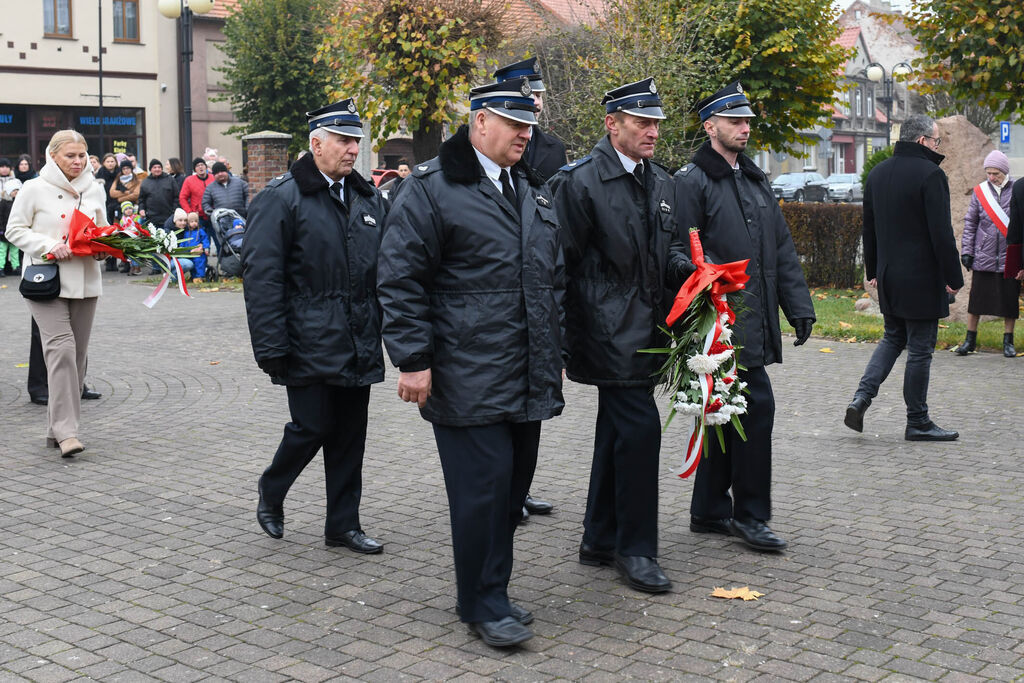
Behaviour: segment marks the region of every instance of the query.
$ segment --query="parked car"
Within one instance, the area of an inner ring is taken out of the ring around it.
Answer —
[[[383,168],[371,169],[371,178],[377,188],[383,183],[394,178],[400,177],[397,170]]]
[[[784,201],[800,202],[809,201],[823,202],[828,200],[828,193],[826,181],[822,175],[816,172],[795,172],[782,174],[771,182],[775,197]]]
[[[827,178],[828,194],[829,198],[833,201],[840,201],[847,202],[862,201],[863,197],[863,191],[859,174],[844,173],[831,175]]]

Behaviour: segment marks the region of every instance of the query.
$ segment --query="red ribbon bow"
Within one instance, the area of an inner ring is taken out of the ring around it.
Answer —
[[[705,261],[698,229],[691,229],[689,233],[692,260],[697,270],[689,276],[678,291],[671,310],[665,320],[669,328],[683,315],[695,297],[707,287],[712,286],[712,299],[720,313],[725,312],[729,317],[729,323],[733,322],[735,317],[724,301],[720,300],[720,295],[743,289],[749,278],[745,271],[750,259],[723,264],[712,264]]]

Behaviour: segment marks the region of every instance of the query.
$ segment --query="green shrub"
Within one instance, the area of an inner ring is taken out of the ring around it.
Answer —
[[[847,288],[859,286],[862,282],[861,269],[858,259],[862,230],[862,206],[857,204],[818,204],[784,203],[781,208],[788,225],[808,283],[812,286]]]

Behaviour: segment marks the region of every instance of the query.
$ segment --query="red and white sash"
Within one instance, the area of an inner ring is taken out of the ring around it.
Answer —
[[[1005,210],[1002,208],[997,198],[993,192],[991,184],[986,181],[974,187],[973,191],[983,209],[1004,237],[1007,236],[1009,217]]]

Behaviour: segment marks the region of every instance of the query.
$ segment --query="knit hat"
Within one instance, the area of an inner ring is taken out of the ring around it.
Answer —
[[[131,161],[126,158],[126,159],[120,162],[119,166],[119,170],[124,168],[128,168],[130,172],[134,172],[134,166]]]
[[[163,166],[162,162],[158,159],[154,158],[150,160],[147,168],[152,169],[154,165],[155,166]]]
[[[181,219],[187,219],[187,211],[179,207],[174,210],[173,219],[175,222]]]
[[[998,150],[993,150],[985,157],[983,168],[994,168],[1006,174],[1009,174],[1009,162],[1007,156],[1002,152]]]
[[[120,209],[123,211],[128,208],[131,208],[134,212],[135,208],[134,203],[128,200],[126,200],[120,203]]]
[[[119,165],[124,163],[125,161],[129,161],[128,157],[126,154],[122,153],[116,153],[115,157]]]
[[[205,165],[206,164],[206,160],[201,157],[197,157],[192,160],[192,165],[193,171],[197,165],[201,164]]]
[[[219,173],[228,171],[227,166],[222,162],[218,162],[220,161],[214,163],[211,170],[214,175],[216,175]]]

